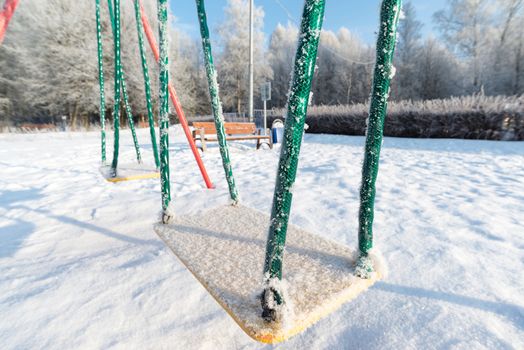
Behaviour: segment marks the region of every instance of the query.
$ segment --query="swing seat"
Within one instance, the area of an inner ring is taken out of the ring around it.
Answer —
[[[354,275],[357,253],[348,247],[309,233],[293,225],[289,224],[283,272],[288,296],[287,304],[291,306],[292,314],[286,316],[286,321],[280,324],[268,323],[262,319],[260,296],[263,286],[262,276],[265,248],[269,224],[269,216],[256,210],[241,206],[234,207],[227,205],[189,216],[175,217],[174,222],[166,225],[156,223],[155,231],[186,267],[245,332],[255,340],[265,343],[277,343],[288,339],[304,330],[357,296],[379,279],[381,275],[378,262],[374,258],[375,271],[370,279],[361,279]]]
[[[113,177],[111,173],[111,166],[104,166],[100,167],[100,171],[106,180],[113,183],[121,182],[126,181],[148,179],[153,179],[161,177],[159,173],[153,165],[137,164],[123,164],[118,166],[117,172],[117,176]]]

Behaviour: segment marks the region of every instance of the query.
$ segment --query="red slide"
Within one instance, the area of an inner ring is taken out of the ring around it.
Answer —
[[[0,13],[0,44],[1,44],[4,38],[7,27],[10,21],[19,2],[19,0],[6,0],[3,7],[1,12]]]

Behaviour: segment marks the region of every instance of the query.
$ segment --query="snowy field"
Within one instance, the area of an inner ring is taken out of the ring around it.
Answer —
[[[272,348],[252,341],[230,318],[163,244],[152,229],[160,209],[159,180],[149,180],[112,184],[105,181],[99,173],[99,133],[0,134],[0,349],[249,349]],[[385,139],[379,180],[375,226],[376,246],[382,253],[389,269],[389,275],[351,303],[278,348],[288,349],[524,349],[524,142],[516,143],[450,140]],[[356,246],[358,195],[364,138],[307,134],[303,147],[291,221],[307,230],[351,246]],[[212,146],[203,158],[217,189],[206,190],[181,132],[171,132],[172,193],[177,212],[181,214],[227,203],[228,197],[218,149]],[[234,171],[244,205],[269,212],[279,149],[258,151],[248,142],[231,146]],[[132,140],[124,130],[121,161],[130,163],[134,158]],[[145,159],[153,162],[146,130],[139,130]]]

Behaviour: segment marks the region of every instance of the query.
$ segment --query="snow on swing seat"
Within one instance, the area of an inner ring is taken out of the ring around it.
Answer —
[[[360,279],[353,274],[356,261],[356,252],[350,248],[307,232],[294,225],[289,225],[283,271],[288,297],[287,301],[291,311],[280,324],[266,323],[261,316],[262,309],[259,297],[263,288],[262,277],[265,248],[269,224],[269,216],[256,210],[241,206],[234,207],[227,205],[194,215],[177,217],[172,224],[165,225],[159,224],[155,225],[155,231],[187,268],[246,333],[255,340],[266,343],[279,343],[301,332],[358,295],[380,278],[380,265],[375,257],[373,261],[378,272],[373,273],[371,279]]]
[[[123,164],[118,166],[117,171],[117,176],[112,178],[111,173],[111,166],[104,166],[100,167],[100,171],[106,180],[113,183],[126,181],[159,178],[159,173],[156,169],[154,165],[133,163],[135,164]]]

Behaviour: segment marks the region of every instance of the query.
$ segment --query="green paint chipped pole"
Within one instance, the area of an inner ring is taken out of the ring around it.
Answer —
[[[394,74],[394,69],[392,64],[397,36],[397,29],[401,8],[402,0],[386,0],[382,3],[379,33],[376,50],[376,61],[372,94],[366,138],[364,164],[363,162],[362,179],[360,194],[359,227],[359,244],[360,256],[357,266],[356,273],[359,277],[368,278],[373,270],[373,266],[368,254],[373,245],[373,233],[372,228],[374,216],[374,204],[376,188],[375,186],[379,167],[379,160],[381,148],[391,80]]]
[[[150,79],[146,55],[145,52],[144,40],[142,23],[139,0],[134,0],[135,11],[135,15],[137,28],[139,48],[141,59],[144,80],[146,101],[148,117],[148,122],[150,130],[150,135],[153,148],[154,157],[156,168],[159,169],[160,165],[157,142],[156,137],[154,123],[154,118],[151,95],[151,88]]]
[[[135,149],[136,153],[137,160],[140,164],[142,162],[140,149],[137,137],[133,119],[132,112],[129,102],[126,85],[121,59],[119,59],[119,66],[115,66],[115,72],[118,71],[120,76],[121,87],[121,91],[123,96],[124,107],[128,120],[131,131]],[[120,8],[116,8],[117,4],[120,7],[120,1],[114,1],[115,10],[113,13],[113,7],[111,4],[111,0],[108,0],[108,6],[111,24],[113,32],[113,36],[115,37],[115,44],[116,42],[116,31],[118,27],[119,37],[119,48],[120,46],[120,34],[121,30],[120,19]],[[117,134],[115,129],[115,137],[118,135],[119,138],[119,129]],[[116,137],[115,142],[119,143]],[[120,110],[120,103],[118,107]],[[117,19],[118,21],[118,25],[117,24]],[[115,61],[116,63],[116,56]],[[120,95],[119,100],[120,102]]]
[[[234,205],[238,203],[239,198],[233,175],[229,152],[226,140],[222,107],[219,96],[219,89],[217,79],[217,75],[213,60],[209,31],[207,23],[204,0],[196,0],[203,50],[210,96],[219,146],[223,165],[231,199]]]
[[[114,29],[113,33],[114,39],[114,54],[115,66],[114,89],[114,107],[113,111],[114,133],[114,143],[113,158],[111,168],[111,176],[116,177],[117,173],[119,150],[119,132],[120,122],[119,117],[121,89],[121,77],[120,36],[120,0],[114,0]]]
[[[167,224],[173,216],[169,209],[171,200],[170,187],[169,158],[169,137],[168,133],[169,129],[169,97],[168,93],[169,73],[168,48],[168,38],[167,21],[168,17],[167,8],[167,0],[158,0],[159,43],[160,53],[159,66],[160,64],[160,91],[159,95],[160,105],[159,121],[160,125],[160,173],[162,200],[162,223]]]
[[[294,184],[297,171],[299,154],[304,130],[304,126],[310,94],[312,80],[315,69],[318,47],[324,14],[325,0],[306,0],[302,17],[300,38],[296,54],[292,84],[288,100],[287,115],[285,124],[284,139],[281,152],[275,189],[266,252],[264,272],[266,283],[262,299],[263,312],[262,317],[269,321],[275,321],[278,316],[275,304],[280,304],[284,302],[282,294],[272,283],[274,279],[282,279],[282,270],[284,250],[292,199],[292,188]]]
[[[129,125],[131,131],[137,158],[138,163],[142,163],[142,160],[140,148],[137,137],[131,108],[129,102],[125,78],[122,66],[120,66],[121,74],[122,93],[123,97],[124,105]]]
[[[103,46],[101,29],[100,10],[100,0],[95,0],[96,14],[96,22],[97,38],[98,58],[99,78],[100,100],[100,112],[101,138],[101,160],[103,166],[106,162],[106,142],[105,119],[105,91],[104,84],[103,61]]]

